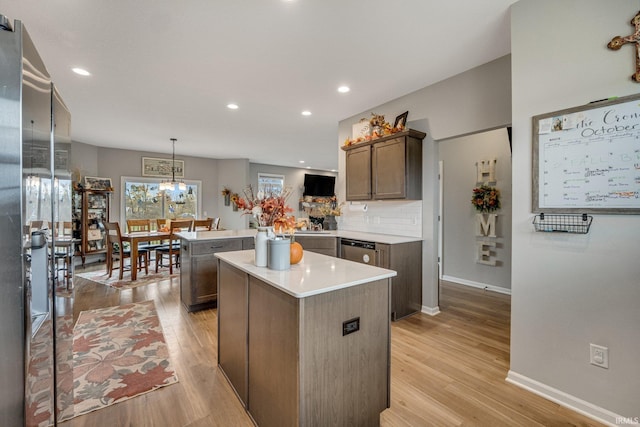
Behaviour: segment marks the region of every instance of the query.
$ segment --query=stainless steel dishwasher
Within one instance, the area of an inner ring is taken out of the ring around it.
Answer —
[[[370,265],[374,266],[378,266],[377,258],[377,254],[374,242],[363,241],[341,238],[341,258],[348,260]]]

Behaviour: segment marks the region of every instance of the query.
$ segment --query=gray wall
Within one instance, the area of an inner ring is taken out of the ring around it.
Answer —
[[[511,288],[511,156],[508,136],[506,128],[495,130],[439,142],[439,156],[443,164],[443,243],[442,273],[445,280],[501,291],[506,291]],[[496,242],[497,246],[495,250],[497,262],[495,266],[484,265],[476,262],[476,244],[475,217],[477,213],[470,202],[477,178],[476,163],[480,160],[486,160],[496,158],[496,186],[501,192],[501,209],[497,211],[496,238],[488,239]]]
[[[306,217],[305,213],[299,210],[299,203],[302,197],[304,188],[304,178],[305,174],[337,176],[337,173],[319,170],[295,168],[253,163],[251,163],[250,168],[251,183],[254,189],[257,189],[258,183],[258,174],[262,173],[278,175],[283,175],[285,178],[285,186],[291,186],[292,192],[287,201],[289,206],[295,210],[291,215]]]
[[[142,177],[142,157],[170,158],[168,154],[100,147],[73,141],[72,145],[71,168],[74,173],[82,177],[87,176],[98,176],[112,179],[114,190],[111,201],[110,220],[115,221],[120,221],[121,211],[121,177]],[[182,156],[176,153],[176,160],[185,160],[185,179],[202,181],[200,215],[204,217],[204,212],[210,217],[222,216],[222,211],[218,204],[218,198],[221,189],[218,184],[218,177],[223,164],[234,160],[222,160]]]
[[[305,173],[332,175],[336,177],[337,173],[323,171],[258,164],[250,164],[247,159],[214,159],[183,156],[176,154],[176,160],[185,160],[185,180],[198,180],[202,182],[202,194],[200,216],[221,217],[221,227],[228,229],[243,229],[248,227],[248,216],[239,211],[233,211],[231,206],[225,206],[220,192],[226,187],[244,197],[243,190],[250,183],[256,188],[258,173],[267,173],[285,175],[285,185],[292,185],[293,192],[288,200],[289,204],[294,210],[293,214],[299,216],[304,214],[298,211],[298,202],[301,196]],[[142,157],[171,158],[165,154],[100,147],[73,141],[71,161],[72,170],[79,176],[97,176],[111,178],[114,186],[110,216],[111,221],[120,221],[121,211],[121,177],[141,177]]]
[[[534,115],[585,104],[593,100],[638,93],[640,86],[629,78],[635,67],[634,48],[627,45],[617,52],[606,49],[606,44],[613,36],[633,33],[629,22],[640,8],[638,0],[522,0],[512,7],[513,132],[513,228],[511,368],[511,379],[591,413],[598,413],[613,424],[613,413],[629,417],[640,417],[640,245],[640,215],[596,215],[588,235],[537,233],[532,229],[531,119]],[[603,369],[589,364],[589,343],[600,344],[609,348],[610,369]]]
[[[218,215],[221,219],[220,227],[227,229],[244,229],[248,227],[249,219],[248,215],[242,215],[242,211],[233,211],[231,206],[224,206],[224,200],[220,193],[224,187],[241,196],[243,195],[243,189],[250,184],[250,162],[246,159],[237,159],[235,160],[220,160],[218,165],[219,167],[217,174],[219,182],[216,195],[217,199],[217,209],[220,214]]]
[[[377,224],[376,217],[405,224],[402,230],[395,230],[395,234],[419,237],[423,238],[423,311],[433,313],[438,312],[438,296],[437,251],[438,240],[437,225],[438,199],[438,140],[506,126],[511,124],[511,69],[510,56],[508,55],[443,81],[342,120],[339,124],[338,145],[342,145],[345,139],[351,136],[352,125],[362,118],[369,118],[372,111],[386,116],[387,121],[393,121],[397,115],[409,110],[408,126],[428,133],[423,144],[423,202],[371,202],[367,214],[347,211],[342,220],[341,229],[352,229],[352,216],[365,216],[359,223],[358,231],[384,232],[384,227]],[[339,150],[339,197],[344,199],[345,189],[345,156],[343,150]],[[417,209],[423,213],[418,224],[413,221]]]

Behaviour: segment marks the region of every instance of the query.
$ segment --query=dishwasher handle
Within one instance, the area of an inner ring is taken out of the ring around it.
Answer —
[[[373,242],[369,242],[350,239],[343,239],[345,238],[341,239],[341,245],[346,246],[358,247],[359,248],[370,249],[375,250],[375,243]]]

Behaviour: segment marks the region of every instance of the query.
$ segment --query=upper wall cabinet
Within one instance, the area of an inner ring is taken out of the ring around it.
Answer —
[[[417,200],[422,199],[422,141],[427,134],[412,129],[341,148],[346,152],[346,201],[368,200],[406,199]]]

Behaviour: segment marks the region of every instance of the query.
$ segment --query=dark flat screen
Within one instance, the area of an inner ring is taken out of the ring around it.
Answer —
[[[334,196],[335,192],[335,176],[330,176],[305,174],[304,185],[304,195],[325,197],[329,197]]]

